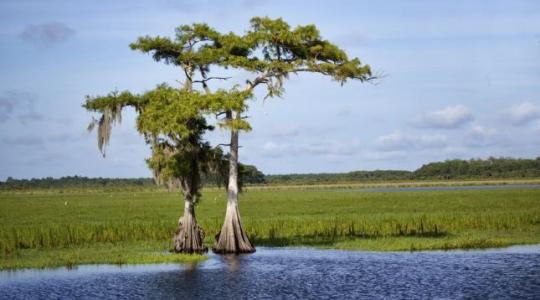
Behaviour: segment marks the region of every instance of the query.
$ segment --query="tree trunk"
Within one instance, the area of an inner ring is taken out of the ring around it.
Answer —
[[[197,224],[195,214],[193,200],[191,196],[185,196],[184,216],[179,219],[178,228],[174,238],[174,247],[173,251],[179,253],[202,253],[208,250],[203,244],[204,236],[204,232],[201,227]]]
[[[252,253],[256,250],[249,240],[245,231],[242,225],[238,205],[238,135],[239,135],[238,131],[233,129],[231,132],[231,137],[229,161],[228,199],[226,213],[224,222],[220,232],[216,236],[216,241],[212,250],[216,253],[224,254],[227,253]]]

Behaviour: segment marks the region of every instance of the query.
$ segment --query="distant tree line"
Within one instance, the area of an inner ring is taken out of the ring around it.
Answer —
[[[79,188],[126,188],[130,187],[147,188],[156,188],[156,181],[152,178],[92,178],[80,176],[65,176],[67,177],[54,178],[50,177],[26,179],[15,179],[9,176],[6,181],[0,181],[0,189],[8,190],[15,189],[51,189],[56,188],[60,189]],[[254,166],[251,165],[239,164],[240,185],[247,184],[265,184],[265,175]],[[210,185],[218,185],[217,179],[212,177],[204,177],[202,180]]]
[[[412,179],[413,172],[400,170],[377,170],[373,171],[356,171],[344,173],[322,173],[294,174],[272,175],[266,175],[265,177],[267,184],[320,184],[342,182],[376,181],[397,180]]]
[[[14,179],[9,176],[5,182],[0,182],[0,189],[26,189],[35,188],[39,189],[58,188],[62,188],[66,189],[71,188],[93,188],[116,187],[154,187],[156,182],[151,178],[131,178],[127,179],[121,178],[92,178],[80,176],[68,176],[57,178],[48,177],[44,178],[20,179]]]
[[[457,159],[425,164],[415,171],[393,170],[358,171],[344,173],[285,174],[281,175],[265,175],[253,165],[240,164],[239,172],[241,184],[245,185],[262,184],[324,184],[344,182],[415,180],[446,179],[478,179],[501,178],[529,178],[540,177],[540,157],[533,159],[499,158],[491,157],[487,159],[479,159],[461,160]],[[38,179],[14,179],[10,177],[4,182],[0,181],[0,189],[61,188],[97,188],[110,187],[114,188],[135,187],[156,187],[153,178],[133,178],[129,179],[117,178],[92,178],[77,176],[67,176],[69,177],[54,178],[50,177]],[[209,185],[218,185],[214,178],[203,178]]]
[[[499,158],[490,157],[484,160],[480,159],[462,160],[457,159],[431,163],[424,165],[414,172],[414,179],[449,179],[504,178],[540,177],[540,157],[533,159]]]
[[[392,170],[356,171],[345,173],[326,173],[304,174],[265,175],[267,184],[319,184],[345,182],[380,181],[405,180],[456,179],[478,179],[501,178],[527,178],[540,177],[540,157],[534,159],[498,158],[491,157],[487,159],[479,159],[461,160],[457,159],[440,162],[434,162],[426,164],[414,171]]]

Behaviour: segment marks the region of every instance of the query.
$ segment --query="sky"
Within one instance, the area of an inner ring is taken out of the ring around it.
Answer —
[[[147,91],[164,82],[176,87],[183,78],[180,70],[172,66],[154,62],[150,56],[130,50],[128,45],[142,35],[172,36],[178,25],[204,22],[220,31],[242,33],[248,29],[249,19],[254,16],[281,17],[292,26],[315,24],[324,38],[340,46],[352,57],[358,57],[382,77],[374,83],[349,82],[343,86],[325,77],[312,74],[293,76],[285,83],[286,93],[280,98],[263,100],[264,90],[258,91],[247,114],[254,130],[240,135],[240,161],[255,165],[266,174],[333,172],[382,169],[413,170],[428,162],[459,158],[463,159],[507,156],[529,158],[540,156],[540,1],[225,1],[110,1],[26,1],[1,0],[0,5],[0,179],[72,176],[107,177],[151,177],[144,160],[149,156],[149,149],[135,129],[135,113],[129,110],[124,114],[122,124],[113,129],[111,141],[105,159],[98,151],[95,132],[89,133],[86,128],[93,115],[80,107],[87,95],[102,95],[114,90]],[[218,130],[206,136],[212,144],[227,143],[228,132]],[[232,72],[236,80],[245,80],[246,73]]]

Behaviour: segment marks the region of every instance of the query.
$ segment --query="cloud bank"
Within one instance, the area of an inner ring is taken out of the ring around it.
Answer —
[[[509,118],[510,122],[514,125],[519,126],[527,124],[536,119],[540,119],[540,108],[536,105],[529,102],[524,102],[511,107],[507,110],[505,115]]]
[[[495,130],[497,129],[484,127],[484,126],[477,125],[468,131],[465,137],[465,145],[472,147],[484,147],[497,145],[501,143],[503,138],[502,134]]]
[[[442,135],[414,135],[400,132],[396,130],[396,132],[386,135],[378,137],[375,142],[376,148],[381,151],[386,151],[409,150],[429,148],[431,149],[436,148],[443,148],[447,146],[447,140],[446,136]]]
[[[472,114],[468,108],[462,105],[457,105],[455,106],[449,106],[440,110],[430,112],[423,115],[416,120],[411,123],[415,126],[422,128],[449,129],[454,129],[460,127],[465,124],[475,119]]]

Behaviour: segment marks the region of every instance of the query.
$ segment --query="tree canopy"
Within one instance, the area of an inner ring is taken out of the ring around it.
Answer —
[[[200,91],[190,95],[195,106],[208,113],[220,113],[228,111],[243,113],[247,108],[246,100],[251,99],[253,89],[260,84],[266,86],[268,97],[281,96],[284,90],[284,81],[291,73],[308,72],[318,73],[329,76],[342,84],[351,78],[365,82],[374,79],[369,65],[362,64],[358,58],[349,59],[346,53],[337,46],[322,38],[318,30],[314,25],[292,27],[280,18],[256,17],[250,20],[250,29],[242,35],[231,32],[222,34],[205,24],[198,23],[176,27],[174,38],[159,36],[155,37],[145,36],[130,45],[131,49],[150,54],[157,61],[181,67],[185,76],[184,89],[189,90],[198,89],[193,85],[197,85]],[[209,83],[213,80],[225,80],[229,78],[220,76],[211,76],[212,67],[232,68],[239,69],[253,73],[255,77],[246,79],[246,86],[242,88],[236,85],[227,90],[210,91]],[[249,122],[241,118],[226,118],[221,120],[220,125],[233,129],[250,130]]]

